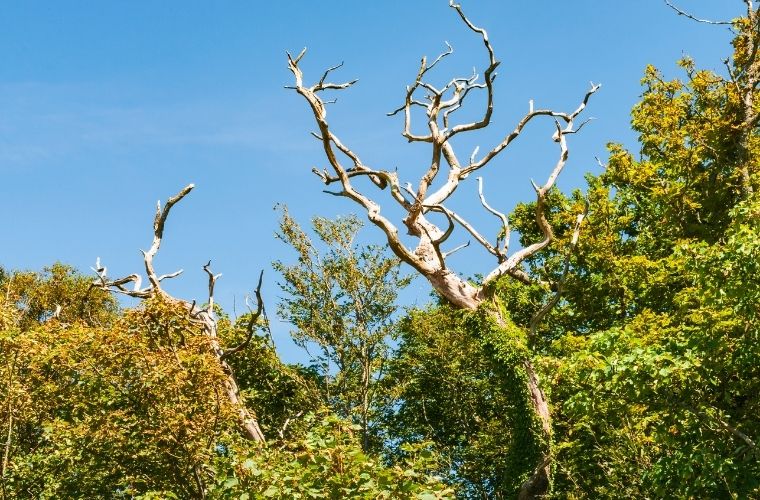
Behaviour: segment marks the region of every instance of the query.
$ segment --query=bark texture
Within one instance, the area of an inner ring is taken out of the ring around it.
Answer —
[[[539,380],[534,368],[530,360],[526,359],[523,364],[527,377],[527,384],[533,408],[537,416],[540,420],[546,442],[549,443],[552,435],[550,414],[546,398],[540,386]],[[548,493],[550,485],[550,468],[551,458],[550,446],[547,449],[542,451],[539,464],[537,465],[530,478],[522,484],[518,498],[521,500],[527,500],[542,497]]]

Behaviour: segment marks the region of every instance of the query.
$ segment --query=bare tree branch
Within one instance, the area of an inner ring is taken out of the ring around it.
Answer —
[[[565,122],[566,126],[562,133],[571,133],[573,129],[574,120],[586,107],[591,96],[597,92],[601,87],[601,85],[592,83],[590,88],[585,95],[581,103],[573,113],[569,114],[554,111],[547,109],[532,110],[521,119],[513,131],[504,138],[504,140],[487,153],[479,162],[472,163],[462,170],[461,176],[465,177],[474,171],[483,167],[514,141],[522,132],[526,125],[531,122],[534,118],[541,116],[550,116]]]
[[[264,302],[262,298],[261,291],[264,270],[261,270],[255,293],[257,304],[255,312],[249,308],[251,314],[246,327],[246,336],[245,340],[233,348],[225,350],[221,357],[222,360],[247,348],[251,341],[255,333],[257,323],[264,309]],[[248,305],[248,299],[246,296],[246,305]]]
[[[222,277],[222,273],[214,275],[210,270],[211,262],[210,259],[203,267],[203,271],[207,274],[208,278],[208,300],[206,310],[213,318],[214,312],[214,294],[215,284],[218,278]]]
[[[483,177],[477,177],[478,185],[478,191],[481,203],[485,209],[501,220],[502,224],[502,229],[503,233],[499,236],[498,235],[494,248],[503,256],[507,254],[510,236],[510,227],[508,219],[506,215],[494,209],[487,203],[483,194]],[[503,247],[499,249],[500,243],[500,238],[503,238]]]
[[[139,274],[134,274],[121,278],[113,280],[109,279],[107,275],[107,268],[101,265],[99,256],[96,260],[96,265],[93,269],[99,278],[92,282],[90,288],[96,287],[137,298],[146,298],[150,296],[150,287],[145,289],[141,288],[142,278]],[[133,287],[131,290],[125,287],[126,283],[133,283]]]
[[[425,206],[425,208],[443,213],[451,220],[455,221],[478,241],[490,253],[498,257],[498,250],[494,247],[468,222],[455,212],[441,205],[435,205],[431,206]]]
[[[208,305],[201,309],[196,309],[196,300],[191,302],[173,297],[161,289],[160,281],[177,276],[183,271],[157,276],[154,269],[153,260],[161,245],[165,224],[172,207],[191,191],[195,185],[190,184],[168,200],[162,209],[158,202],[153,227],[154,236],[152,244],[148,251],[142,251],[146,271],[150,285],[141,289],[141,275],[134,274],[118,279],[108,279],[107,268],[102,266],[99,257],[93,269],[97,275],[97,279],[92,282],[90,288],[96,287],[137,298],[145,299],[158,295],[170,302],[181,305],[193,320],[201,325],[204,333],[209,340],[210,347],[225,375],[224,384],[225,391],[232,406],[237,412],[239,425],[246,438],[259,442],[266,442],[255,414],[246,407],[240,397],[239,390],[232,368],[224,359],[227,354],[220,344],[217,334],[217,323],[214,312],[214,290],[216,281],[222,274],[212,274],[210,269],[211,261],[202,267],[208,278]],[[257,291],[257,297],[260,301],[261,276]],[[134,284],[132,289],[125,287],[130,283]]]
[[[305,49],[295,59],[288,54],[289,68],[295,77],[296,83],[294,89],[307,100],[311,108],[319,128],[324,151],[330,164],[343,187],[341,195],[350,198],[365,208],[368,214],[368,218],[384,232],[394,253],[415,268],[421,265],[418,257],[401,243],[396,226],[380,213],[380,205],[361,193],[352,186],[347,172],[338,159],[333,148],[333,144],[339,144],[344,153],[348,150],[330,131],[323,102],[315,93],[312,88],[303,86],[303,74],[298,64],[304,53]],[[357,158],[354,154],[354,166],[357,167]],[[398,192],[400,196],[400,189],[394,188],[394,192]]]
[[[165,222],[172,207],[183,198],[194,188],[194,184],[189,184],[176,195],[169,198],[162,209],[158,201],[157,206],[156,215],[154,221],[154,237],[152,245],[147,252],[143,251],[145,267],[148,279],[152,286],[157,292],[161,292],[160,283],[161,280],[156,276],[153,265],[153,259],[160,247],[164,229]],[[165,277],[172,277],[168,275]]]
[[[304,411],[303,410],[298,412],[291,418],[291,417],[286,418],[285,422],[283,424],[282,428],[278,430],[278,434],[280,438],[284,440],[284,434],[292,420],[299,418],[303,415]]]
[[[417,89],[421,87],[431,92],[432,96],[438,96],[430,98],[433,100],[438,99],[439,101],[443,92],[436,89],[431,85],[422,80],[426,73],[438,64],[443,59],[453,53],[453,49],[449,43],[445,41],[448,50],[437,57],[432,64],[428,65],[426,56],[422,58],[416,79],[414,83],[407,87],[406,95],[404,104],[397,109],[389,113],[388,116],[392,116],[403,110],[404,112],[404,130],[401,134],[410,142],[433,142],[433,134],[422,136],[411,133],[411,109],[413,105],[424,107],[429,118],[435,111],[432,102],[428,104],[415,100],[413,96]]]
[[[455,10],[459,16],[469,29],[479,34],[481,37],[489,56],[489,65],[484,74],[484,78],[487,91],[487,100],[486,109],[483,117],[480,121],[459,125],[451,129],[447,136],[449,138],[460,132],[482,128],[487,126],[490,122],[493,110],[493,82],[496,76],[495,71],[500,63],[496,59],[492,45],[490,43],[487,32],[483,29],[476,26],[467,18],[459,5],[450,0],[449,6]]]
[[[587,202],[583,212],[577,216],[569,248],[566,254],[562,273],[557,283],[555,292],[551,299],[534,314],[530,321],[529,332],[531,338],[535,338],[537,327],[548,313],[556,306],[564,292],[564,288],[570,268],[570,260],[577,247],[582,223],[587,215],[589,207]]]
[[[158,277],[158,281],[160,282],[164,280],[164,279],[168,279],[176,277],[183,273],[182,269],[178,270],[173,273],[165,274]]]
[[[330,72],[338,67],[328,68],[317,85],[306,86],[299,66],[304,50],[295,58],[288,54],[288,64],[295,80],[294,90],[307,100],[318,126],[318,133],[312,134],[321,142],[332,171],[313,169],[324,184],[340,183],[342,189],[329,194],[350,198],[366,210],[369,219],[385,233],[390,246],[396,255],[426,277],[437,290],[453,303],[466,308],[474,308],[483,300],[484,286],[497,277],[506,274],[528,284],[532,280],[520,266],[524,260],[547,246],[554,237],[544,214],[547,193],[554,185],[568,159],[567,136],[577,133],[587,124],[588,119],[576,126],[576,120],[601,85],[592,83],[578,106],[571,112],[561,112],[550,109],[535,109],[531,100],[528,112],[505,138],[478,160],[478,148],[471,155],[468,163],[461,165],[450,139],[458,133],[472,131],[488,126],[492,117],[495,71],[499,63],[486,31],[469,20],[460,5],[451,0],[450,4],[467,28],[481,38],[488,57],[488,65],[481,81],[476,70],[470,76],[451,78],[442,88],[426,81],[429,72],[454,51],[451,45],[429,64],[426,56],[422,58],[414,81],[406,87],[404,103],[388,115],[404,114],[403,136],[409,141],[431,143],[431,159],[417,186],[399,179],[398,173],[366,167],[353,149],[341,142],[329,126],[324,102],[318,94]],[[510,231],[509,222],[505,214],[496,210],[486,201],[480,180],[478,192],[482,206],[501,221],[502,228],[497,236],[495,245],[488,242],[476,228],[444,204],[464,179],[477,170],[484,167],[515,140],[532,120],[542,116],[551,117],[555,123],[553,138],[560,146],[560,158],[543,186],[537,186],[536,221],[544,238],[508,257]],[[447,269],[445,259],[452,253],[441,251],[441,244],[449,238],[455,225],[460,226],[490,253],[496,257],[497,265],[480,287],[474,286]],[[416,248],[409,248],[401,241],[398,229],[381,211],[380,204],[353,185],[353,180],[367,177],[380,189],[390,186],[390,195],[406,212],[403,222],[410,236],[417,239]],[[455,125],[450,123],[454,112],[461,108],[466,97],[475,89],[486,91],[486,106],[481,117],[474,122]],[[412,131],[412,108],[425,110],[427,131],[423,136]],[[445,215],[449,224],[445,229],[432,223],[425,215],[431,211]],[[447,170],[445,181],[437,182],[442,170]],[[341,163],[342,157],[349,158],[350,167]],[[425,97],[417,97],[417,92],[423,92]]]
[[[700,23],[704,23],[714,25],[731,25],[734,24],[730,21],[715,21],[706,19],[702,19],[698,18],[691,14],[681,9],[676,6],[669,0],[664,0],[665,4],[673,10],[680,16],[684,16],[690,19]],[[745,0],[745,4],[746,2],[752,0]]]
[[[487,284],[496,278],[509,272],[509,270],[515,268],[520,265],[522,261],[546,247],[552,241],[554,237],[552,229],[545,216],[545,210],[546,196],[549,191],[554,185],[556,180],[562,171],[567,161],[569,153],[565,137],[566,133],[562,128],[558,122],[556,122],[556,131],[555,140],[560,144],[560,156],[555,166],[544,185],[540,187],[534,183],[533,185],[537,195],[536,208],[536,222],[544,236],[543,240],[532,244],[520,250],[504,261],[484,279],[484,284]]]
[[[744,441],[746,445],[750,447],[753,451],[753,453],[758,454],[756,443],[747,435],[731,425],[723,419],[718,415],[714,416],[718,422],[728,431],[735,436]]]
[[[443,255],[444,259],[458,251],[469,246],[471,244],[470,243],[469,239],[466,243],[459,245],[456,247],[446,252],[443,252]]]

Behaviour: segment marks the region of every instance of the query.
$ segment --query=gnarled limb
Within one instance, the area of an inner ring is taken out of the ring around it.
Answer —
[[[189,184],[176,195],[168,199],[162,210],[159,200],[157,207],[154,223],[154,236],[152,244],[148,251],[143,251],[145,267],[148,278],[152,286],[156,291],[160,291],[160,281],[165,278],[178,276],[182,271],[181,270],[171,274],[162,276],[161,278],[157,277],[153,265],[153,259],[160,247],[163,236],[164,225],[167,218],[172,207],[183,198],[194,188],[194,184]]]
[[[523,262],[548,246],[555,237],[546,218],[547,196],[566,165],[569,155],[567,137],[580,131],[588,120],[576,125],[576,121],[600,86],[593,83],[575,110],[568,112],[534,108],[532,100],[528,112],[504,138],[478,159],[477,147],[465,164],[460,161],[451,139],[461,133],[472,132],[489,126],[492,120],[496,71],[499,64],[486,30],[477,26],[466,17],[460,5],[450,0],[450,5],[469,30],[481,37],[488,57],[488,65],[481,80],[476,72],[469,76],[452,78],[443,87],[427,82],[430,70],[454,52],[451,45],[429,64],[423,56],[414,81],[407,86],[403,104],[388,115],[404,114],[402,136],[410,142],[428,143],[431,149],[430,162],[414,188],[411,182],[401,182],[398,172],[371,168],[363,164],[355,152],[338,139],[329,126],[325,103],[320,94],[323,90],[346,90],[357,80],[325,86],[324,82],[327,72],[317,84],[306,86],[299,64],[305,52],[293,57],[288,53],[288,64],[295,80],[294,90],[307,100],[319,130],[315,137],[320,140],[331,171],[315,169],[316,173],[325,184],[339,183],[342,190],[329,193],[352,199],[366,210],[369,220],[383,231],[393,252],[427,279],[436,291],[455,307],[474,311],[485,301],[489,284],[505,274],[527,284],[532,281],[523,268]],[[542,239],[509,255],[509,222],[506,216],[487,202],[483,193],[482,178],[478,183],[478,194],[482,207],[501,221],[501,229],[493,244],[469,222],[445,205],[447,201],[470,174],[485,167],[519,137],[528,124],[542,117],[550,117],[555,125],[552,138],[560,146],[559,158],[545,183],[539,186],[534,183],[537,198],[535,219],[542,235]],[[445,261],[452,252],[444,252],[440,247],[453,233],[459,226],[498,261],[480,285],[474,285],[451,270]],[[390,194],[405,212],[402,222],[416,242],[415,248],[408,247],[400,240],[398,227],[381,212],[381,204],[357,188],[352,182],[366,177],[379,188],[391,187]],[[533,409],[542,422],[542,429],[548,440],[551,430],[547,403],[530,360],[526,358],[523,363]],[[531,498],[546,494],[549,483],[549,451],[524,487],[520,498]],[[476,121],[454,124],[454,115],[473,91],[485,91],[485,109]],[[416,132],[412,125],[414,112],[424,111],[425,133]],[[448,226],[438,226],[429,219],[431,212],[444,215]],[[350,167],[340,162],[343,157],[349,159]]]
[[[523,282],[531,282],[521,263],[551,243],[553,235],[544,214],[546,196],[565,166],[569,153],[566,137],[577,132],[588,122],[575,123],[600,85],[593,84],[576,109],[570,112],[562,112],[549,109],[534,109],[532,101],[528,112],[502,141],[476,160],[477,148],[465,165],[461,163],[450,140],[456,134],[478,130],[490,125],[493,109],[494,83],[499,62],[485,30],[477,26],[468,19],[460,6],[451,1],[450,5],[469,29],[481,37],[488,56],[488,65],[480,82],[477,72],[470,76],[453,78],[440,88],[426,81],[429,71],[454,52],[451,45],[430,63],[423,57],[413,83],[407,86],[404,103],[388,115],[404,112],[403,136],[409,141],[430,143],[432,151],[430,164],[414,189],[409,182],[402,184],[398,172],[371,168],[364,164],[354,150],[343,143],[329,127],[325,103],[320,94],[326,90],[346,90],[357,80],[339,84],[325,83],[326,77],[340,65],[328,69],[315,85],[306,86],[299,63],[305,54],[305,49],[296,58],[288,54],[288,64],[296,83],[290,87],[305,98],[311,109],[319,129],[315,136],[321,143],[332,172],[317,169],[313,170],[325,184],[339,183],[342,189],[328,193],[349,198],[366,209],[369,219],[385,233],[390,247],[396,255],[427,278],[438,292],[456,306],[474,310],[484,299],[484,286],[505,273]],[[529,122],[540,117],[551,117],[555,124],[554,141],[560,145],[560,158],[543,187],[536,186],[537,199],[536,222],[543,235],[543,239],[508,256],[509,226],[506,216],[484,201],[482,179],[478,191],[481,203],[487,211],[500,218],[502,229],[493,245],[474,227],[445,205],[460,183],[472,173],[486,166],[520,136]],[[450,271],[444,261],[449,254],[439,247],[452,233],[452,222],[466,231],[484,248],[496,258],[497,266],[487,274],[482,286],[474,286]],[[381,212],[381,205],[354,185],[353,180],[367,177],[380,189],[390,186],[390,195],[406,213],[403,222],[409,234],[418,240],[415,248],[407,247],[400,239],[398,227]],[[480,120],[461,124],[451,124],[452,114],[461,107],[468,94],[474,90],[486,91],[486,106]],[[412,132],[413,109],[423,109],[426,118],[427,134]],[[430,211],[444,214],[449,224],[447,228],[439,227],[425,216]],[[446,179],[434,191],[428,192],[446,169]],[[351,166],[344,165],[339,157],[347,158]],[[425,95],[417,98],[417,91],[424,91]]]
[[[208,276],[208,287],[209,291],[208,304],[198,315],[203,324],[205,332],[209,338],[213,352],[226,376],[224,385],[227,396],[238,415],[238,422],[246,437],[254,441],[264,443],[265,439],[254,413],[249,410],[240,398],[239,389],[232,368],[224,358],[231,353],[221,347],[217,334],[217,323],[213,307],[214,301],[213,294],[216,280],[222,275],[210,272],[210,261],[203,268]],[[263,300],[258,305],[263,309]]]
[[[261,293],[261,289],[263,280],[263,269],[260,274],[255,294],[257,303],[256,309],[254,312],[248,305],[248,296],[245,301],[249,309],[251,314],[246,327],[246,337],[244,341],[232,348],[225,350],[220,359],[224,359],[241,351],[247,348],[255,333],[257,322],[264,312],[264,304]]]
[[[225,375],[224,388],[230,402],[237,412],[240,428],[248,439],[264,443],[265,439],[254,413],[248,409],[240,398],[239,389],[232,369],[224,358],[246,347],[248,343],[227,351],[221,347],[217,334],[217,323],[214,311],[214,289],[216,281],[222,274],[212,274],[210,269],[211,261],[202,267],[208,276],[208,298],[206,307],[197,308],[195,301],[190,302],[171,296],[161,288],[161,281],[180,275],[181,271],[159,276],[154,269],[153,260],[159,249],[163,238],[164,226],[172,207],[188,194],[195,186],[190,184],[168,200],[163,208],[158,202],[153,227],[153,239],[151,247],[146,251],[142,251],[145,268],[149,283],[147,287],[142,288],[142,277],[136,273],[122,278],[110,279],[107,274],[107,268],[102,266],[99,257],[93,270],[98,274],[91,286],[141,299],[145,299],[158,295],[170,302],[181,305],[188,313],[193,320],[200,323],[209,341],[212,351]],[[263,301],[260,293],[261,275],[256,293],[259,310],[263,310]],[[131,283],[132,289],[125,286]]]

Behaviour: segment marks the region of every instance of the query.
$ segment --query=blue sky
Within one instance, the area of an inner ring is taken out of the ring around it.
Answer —
[[[201,266],[210,258],[221,278],[216,297],[229,309],[254,287],[259,269],[266,269],[264,294],[272,317],[280,291],[270,261],[293,257],[273,235],[277,224],[276,203],[284,203],[304,225],[312,215],[333,216],[355,211],[349,201],[325,195],[310,168],[326,166],[318,144],[308,133],[316,127],[302,98],[282,87],[291,83],[284,52],[310,47],[302,65],[308,81],[317,80],[326,66],[346,62],[334,79],[360,79],[328,109],[334,131],[373,167],[398,168],[403,181],[413,181],[429,154],[423,146],[407,144],[400,135],[402,119],[384,116],[402,102],[406,84],[414,78],[421,55],[436,56],[450,42],[456,51],[431,77],[440,82],[484,68],[487,60],[480,41],[462,25],[445,0],[355,2],[328,0],[318,2],[84,1],[43,1],[5,2],[0,17],[0,223],[3,236],[0,266],[36,270],[59,259],[87,271],[99,255],[114,277],[142,269],[139,248],[149,247],[154,206],[192,181],[198,188],[173,211],[156,265],[160,273],[185,268],[185,274],[166,287],[180,297],[204,299],[205,285]],[[565,190],[583,186],[583,173],[598,170],[593,156],[605,157],[605,143],[615,140],[636,149],[628,114],[641,92],[639,81],[646,63],[660,67],[667,76],[678,76],[674,61],[689,53],[699,66],[720,71],[730,51],[728,30],[685,20],[659,0],[550,2],[461,0],[470,20],[487,29],[500,61],[492,127],[456,145],[466,157],[475,144],[484,150],[501,139],[534,99],[537,106],[574,110],[592,80],[605,86],[591,101],[587,114],[597,119],[570,141],[571,159],[558,185]],[[529,179],[546,177],[556,159],[550,122],[537,124],[484,173],[489,203],[505,211],[532,197]],[[742,1],[682,0],[678,5],[704,18],[727,19],[741,15]],[[475,184],[461,186],[453,205],[490,235],[497,229],[478,205]],[[486,253],[461,251],[450,266],[467,275],[488,272],[495,264]],[[405,304],[427,302],[429,285],[418,279],[402,297]],[[301,359],[286,342],[288,326],[275,321],[274,334],[287,359]],[[365,241],[380,242],[372,228],[366,228]]]

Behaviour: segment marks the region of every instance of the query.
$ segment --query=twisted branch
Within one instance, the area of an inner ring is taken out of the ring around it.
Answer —
[[[255,295],[257,304],[255,313],[248,303],[248,297],[246,297],[245,302],[251,314],[246,327],[246,337],[244,341],[232,348],[225,350],[220,359],[224,359],[241,351],[248,347],[255,333],[255,328],[264,310],[264,304],[261,293],[261,289],[263,280],[263,275],[264,271],[261,270],[257,286],[255,290]]]
[[[158,202],[153,225],[154,234],[152,244],[148,251],[142,251],[149,287],[141,288],[142,278],[138,273],[117,279],[108,279],[106,266],[102,266],[99,257],[94,268],[97,278],[90,284],[90,289],[95,287],[141,299],[145,299],[158,295],[173,303],[181,305],[188,313],[191,319],[202,326],[204,333],[209,339],[210,347],[225,375],[224,387],[232,407],[236,409],[238,416],[238,423],[246,438],[259,442],[265,442],[264,436],[254,413],[246,408],[240,398],[239,389],[232,369],[224,358],[233,352],[223,350],[217,336],[217,323],[214,312],[214,291],[216,280],[222,275],[212,273],[210,269],[210,261],[202,267],[208,278],[208,303],[206,307],[196,310],[196,303],[176,298],[163,291],[160,285],[161,281],[178,276],[182,271],[158,276],[154,271],[153,260],[161,245],[165,224],[172,207],[191,191],[195,185],[190,184],[174,196],[169,198],[163,208]],[[264,310],[260,295],[261,275],[256,293],[260,308]],[[237,352],[249,345],[244,341],[244,345],[238,346],[230,351]],[[131,289],[125,285],[132,283]]]
[[[294,90],[307,100],[317,124],[319,132],[312,134],[321,142],[332,171],[312,169],[324,184],[340,183],[342,190],[327,193],[352,199],[367,211],[368,218],[384,232],[390,247],[396,255],[429,279],[434,287],[454,302],[470,309],[482,300],[482,287],[474,287],[454,275],[447,268],[445,260],[452,252],[441,252],[441,244],[449,238],[455,225],[461,226],[487,251],[496,257],[497,267],[487,275],[484,285],[506,273],[527,284],[531,280],[520,265],[525,259],[546,247],[554,238],[544,213],[547,193],[554,185],[568,159],[567,137],[580,131],[590,120],[576,124],[577,119],[585,109],[590,99],[602,86],[593,83],[577,107],[572,112],[562,112],[549,109],[535,109],[531,100],[528,112],[505,138],[479,158],[477,147],[464,166],[460,161],[450,140],[457,134],[484,128],[491,123],[496,70],[499,64],[486,30],[477,26],[467,18],[460,5],[450,0],[450,5],[468,29],[480,37],[487,53],[488,65],[481,81],[475,69],[471,76],[451,78],[442,88],[426,81],[431,70],[453,53],[453,47],[446,41],[446,50],[429,63],[426,57],[422,58],[414,81],[407,86],[403,104],[387,114],[391,116],[404,112],[403,135],[409,142],[430,142],[432,155],[426,171],[415,188],[408,182],[402,183],[397,172],[368,168],[352,149],[339,140],[328,124],[326,106],[318,92],[325,89],[341,90],[350,87],[356,80],[341,84],[324,84],[327,76],[342,65],[327,68],[318,83],[310,86],[305,85],[299,64],[305,53],[305,49],[295,57],[288,54],[288,65],[295,78]],[[478,182],[478,192],[481,205],[500,220],[502,226],[494,244],[488,242],[477,229],[443,204],[468,175],[484,167],[520,136],[527,125],[537,117],[551,117],[555,125],[553,140],[560,145],[560,158],[543,186],[537,186],[536,221],[544,237],[540,240],[508,257],[510,226],[506,215],[492,207],[484,198],[482,178]],[[400,240],[398,228],[382,214],[380,204],[352,185],[353,179],[367,177],[380,189],[390,186],[390,195],[406,212],[403,222],[409,235],[417,238],[416,248],[410,249]],[[449,122],[471,91],[476,89],[486,91],[486,104],[481,117],[473,122],[454,125]],[[412,132],[412,108],[421,108],[425,111],[427,131],[424,135]],[[430,211],[442,213],[448,221],[448,227],[444,229],[428,221],[424,215]],[[432,192],[428,192],[446,166],[448,172],[445,180]],[[344,166],[339,158],[339,153],[350,161],[351,167]],[[418,91],[423,91],[425,96],[417,97]]]

